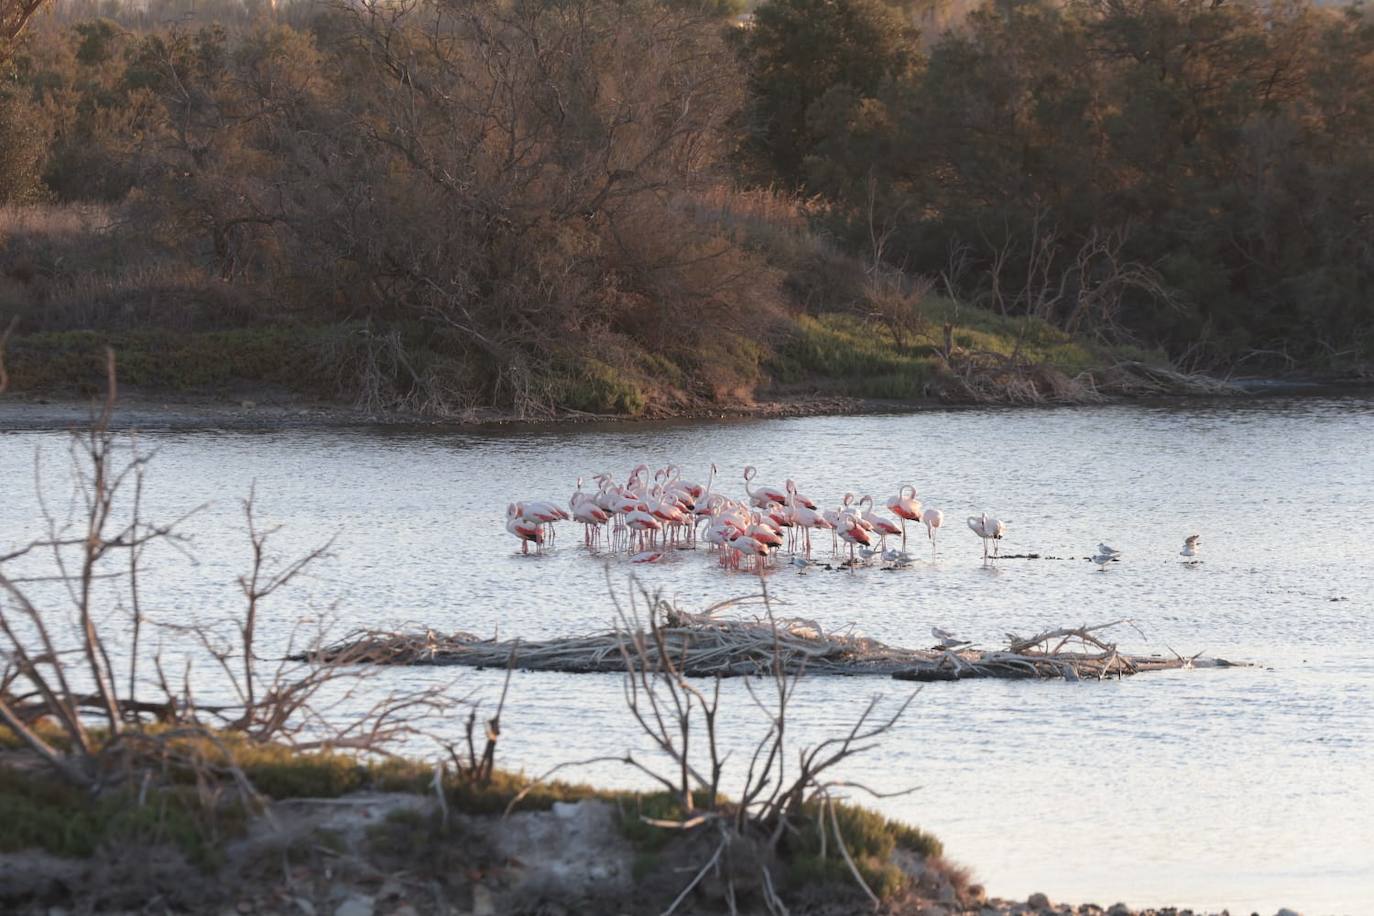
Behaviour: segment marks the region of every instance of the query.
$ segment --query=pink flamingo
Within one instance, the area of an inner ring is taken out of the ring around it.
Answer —
[[[527,519],[523,515],[523,506],[518,503],[508,504],[506,530],[513,535],[520,539],[522,546],[522,554],[528,554],[529,543],[534,543],[537,548],[542,546],[544,542],[544,535],[540,525]]]
[[[921,520],[926,527],[929,539],[932,544],[932,550],[935,550],[936,533],[943,524],[943,514],[941,510],[934,508],[926,508],[922,514]]]
[[[787,502],[788,494],[785,490],[774,487],[762,485],[753,489],[749,485],[757,473],[756,468],[751,465],[744,469],[745,490],[754,506],[762,508],[770,502],[781,504]]]
[[[881,538],[881,545],[884,549],[886,537],[900,534],[904,535],[904,527],[900,527],[889,519],[880,515],[873,511],[873,497],[865,495],[860,501],[860,508],[865,504],[869,506],[868,510],[863,512],[861,517]]]
[[[582,478],[578,478],[577,489],[570,499],[569,504],[574,520],[584,525],[584,546],[594,547],[599,541],[601,527],[609,522],[610,514],[599,505],[595,497],[582,492]]]
[[[906,545],[906,536],[905,521],[909,520],[918,522],[922,520],[922,504],[916,497],[916,488],[909,484],[903,486],[897,495],[889,498],[886,502],[887,508],[901,520],[902,538],[903,549]]]
[[[873,535],[864,527],[862,518],[856,515],[841,512],[841,523],[837,528],[837,535],[850,546],[850,560],[851,568],[856,561],[855,554],[856,546],[870,547],[873,542]]]

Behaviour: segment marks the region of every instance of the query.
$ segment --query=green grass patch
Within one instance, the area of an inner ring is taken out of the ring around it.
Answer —
[[[218,863],[218,849],[223,840],[242,833],[247,813],[233,801],[207,810],[192,787],[163,787],[150,790],[140,804],[137,792],[130,790],[107,791],[96,797],[49,774],[0,766],[0,852],[40,849],[62,857],[89,857],[99,849],[120,846],[172,846],[183,852],[192,863],[209,868]]]
[[[915,827],[891,820],[870,809],[838,802],[834,807],[834,815],[847,849],[863,879],[877,895],[884,898],[891,897],[903,888],[907,880],[904,872],[892,862],[893,853],[900,848],[927,857],[940,856],[944,850],[937,839]],[[852,882],[852,873],[836,843],[828,814],[821,821],[819,805],[814,802],[805,807],[805,823],[799,834],[790,837],[787,850],[788,880],[793,886]],[[826,831],[824,846],[821,835],[822,828]]]
[[[642,413],[648,404],[645,389],[632,374],[616,368],[598,359],[583,357],[569,362],[556,373],[553,386],[555,397],[559,406],[576,411],[636,416]]]
[[[900,351],[880,328],[848,313],[828,313],[816,317],[802,316],[797,319],[796,326],[777,346],[774,355],[765,365],[777,381],[788,384],[821,379],[837,392],[856,397],[895,399],[915,399],[925,396],[925,387],[936,375],[938,360],[928,347],[909,347]]]
[[[798,317],[793,328],[781,338],[765,367],[778,383],[791,384],[809,382],[848,396],[879,399],[908,400],[928,397],[930,384],[938,380],[944,364],[939,352],[944,342],[944,326],[950,324],[952,342],[956,350],[986,358],[1010,358],[1014,353],[1020,362],[1051,366],[1070,376],[1127,359],[1167,365],[1164,354],[1127,347],[1100,348],[1037,319],[999,315],[988,310],[954,303],[942,297],[929,297],[918,305],[919,329],[909,334],[904,346],[898,346],[885,326],[848,311]]]

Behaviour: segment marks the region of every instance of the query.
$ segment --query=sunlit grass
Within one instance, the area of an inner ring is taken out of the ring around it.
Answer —
[[[1014,355],[1018,363],[1051,367],[1070,376],[1125,360],[1165,363],[1163,355],[1125,347],[1097,348],[1038,319],[1000,315],[988,310],[955,303],[943,297],[928,297],[918,305],[918,328],[901,347],[883,325],[853,312],[833,312],[797,318],[795,329],[778,343],[775,356],[767,365],[777,383],[790,384],[809,382],[821,388],[856,397],[903,400],[927,397],[943,371],[944,327],[949,325],[954,352],[986,361],[1010,360]]]

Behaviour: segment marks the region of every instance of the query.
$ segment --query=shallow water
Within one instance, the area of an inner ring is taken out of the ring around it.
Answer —
[[[602,630],[611,620],[606,573],[621,588],[630,564],[588,556],[571,525],[544,556],[523,557],[503,528],[505,503],[518,497],[566,500],[577,476],[673,461],[699,479],[713,460],[723,471],[716,489],[738,494],[742,465],[758,464],[761,483],[796,478],[802,491],[829,507],[846,489],[884,499],[908,480],[948,517],[937,556],[915,538],[918,563],[908,571],[776,572],[768,584],[787,612],[903,645],[927,645],[932,624],[992,646],[1010,632],[1131,617],[1143,632],[1120,631],[1123,649],[1206,654],[1259,663],[1254,668],[1153,673],[1113,683],[974,682],[928,685],[881,747],[849,772],[878,790],[921,786],[914,794],[872,803],[936,833],[994,894],[1019,897],[1040,889],[1056,899],[1272,911],[1282,904],[1311,913],[1374,913],[1374,552],[1363,532],[1374,496],[1374,402],[1353,398],[1039,410],[936,411],[905,415],[566,427],[488,432],[342,430],[142,433],[141,444],[159,450],[149,473],[149,506],[163,519],[209,500],[193,523],[195,564],[165,552],[145,598],[163,619],[215,618],[236,596],[247,553],[238,501],[255,481],[260,514],[284,526],[274,544],[289,554],[337,533],[334,557],[276,601],[263,644],[283,647],[296,620],[337,617],[341,625],[426,626],[532,637]],[[501,750],[503,765],[539,772],[555,763],[641,747],[614,676],[521,674],[514,683]],[[38,532],[34,455],[59,514],[66,507],[66,442],[61,432],[0,432],[0,551]],[[906,688],[886,679],[814,679],[804,684],[794,710],[803,741],[844,729],[874,692],[898,703]],[[668,563],[634,570],[688,608],[758,590],[751,576],[723,572],[703,554],[678,553]],[[1105,573],[1083,560],[1004,560],[988,567],[962,518],[986,508],[1009,522],[1003,552],[1082,558],[1102,539],[1125,552]],[[739,682],[725,686],[726,743],[743,749],[760,727]],[[386,673],[393,684],[448,680],[495,695],[497,672],[406,670]],[[1205,562],[1188,568],[1177,554],[1184,535],[1202,533]],[[606,764],[579,774],[597,782],[635,784],[630,774]]]

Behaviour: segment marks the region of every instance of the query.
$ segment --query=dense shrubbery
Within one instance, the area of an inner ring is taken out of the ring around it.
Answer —
[[[74,330],[120,335],[157,328],[183,336],[251,330],[238,354],[195,367],[197,345],[167,342],[158,380],[227,379],[249,370],[287,339],[301,351],[277,376],[366,404],[443,411],[483,405],[628,413],[745,396],[770,373],[784,382],[836,371],[840,390],[916,397],[947,369],[956,348],[984,361],[1090,368],[1104,344],[1160,347],[1189,366],[1334,365],[1369,360],[1374,338],[1374,27],[1363,15],[1290,4],[1154,0],[996,0],[946,36],[917,36],[907,14],[877,0],[767,0],[750,29],[729,29],[717,3],[585,0],[554,4],[466,0],[206,7],[183,17],[172,0],[142,8],[65,6],[22,36],[0,68],[0,310],[19,314],[32,351],[69,351]],[[1028,332],[1065,331],[1065,346],[1034,346]]]
[[[930,44],[923,64],[908,67],[894,50],[816,44],[803,29],[773,29],[770,23],[808,10],[812,0],[770,0],[750,41],[761,139],[755,151],[777,173],[790,176],[802,161],[798,183],[835,201],[834,225],[855,244],[907,269],[943,277],[962,298],[1008,314],[1032,314],[1074,332],[1160,344],[1200,365],[1231,364],[1257,354],[1313,366],[1368,359],[1374,352],[1374,24],[1361,10],[1337,11],[1298,0],[1276,4],[1203,0],[995,0],[974,11],[962,28]],[[797,71],[835,74],[828,87],[809,86],[804,133],[796,126]],[[835,4],[879,27],[890,14],[862,0],[836,0]],[[864,63],[861,79],[843,76]]]
[[[86,226],[73,259],[57,265],[61,232],[16,233],[5,289],[30,330],[167,328],[198,332],[267,324],[335,328],[305,361],[327,363],[348,393],[374,403],[440,409],[494,403],[538,410],[555,404],[635,414],[646,405],[637,381],[648,353],[666,361],[684,397],[708,397],[755,383],[758,365],[734,341],[762,336],[782,310],[779,272],[689,205],[692,195],[722,181],[743,80],[718,19],[690,5],[584,0],[560,5],[427,1],[403,6],[314,8],[298,27],[271,20],[231,29],[217,25],[139,29],[100,19],[33,34],[13,57],[10,85],[41,118],[43,183],[61,201],[101,201],[110,208],[106,227]]]

